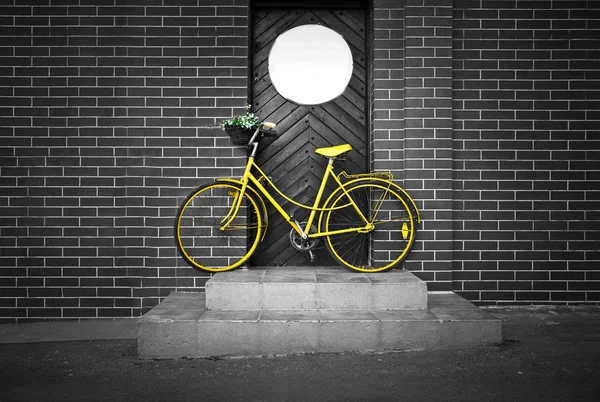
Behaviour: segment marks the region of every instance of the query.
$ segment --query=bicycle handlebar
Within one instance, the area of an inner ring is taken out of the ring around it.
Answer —
[[[275,130],[277,124],[269,122],[263,122],[261,126],[261,132],[262,132],[264,136],[275,136],[279,133]]]
[[[248,147],[250,147],[254,144],[256,139],[261,132],[263,136],[277,136],[278,134],[276,130],[276,123],[268,122],[263,122],[258,127],[248,143]],[[252,153],[254,155],[256,151],[256,146]]]

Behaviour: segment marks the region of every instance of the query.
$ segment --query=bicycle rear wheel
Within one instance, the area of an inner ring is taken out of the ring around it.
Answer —
[[[222,226],[233,216],[235,203],[241,194],[241,189],[237,186],[226,183],[211,183],[197,189],[189,196],[180,208],[175,225],[175,235],[178,248],[183,258],[195,268],[211,272],[217,272],[231,270],[243,264],[255,250],[259,242],[262,230],[261,219],[261,214],[256,200],[248,193],[244,194],[240,208],[227,227]]]
[[[401,194],[382,184],[365,183],[356,185],[346,190],[367,220],[374,225],[374,230],[367,232],[354,232],[336,235],[328,236],[326,241],[328,250],[335,259],[344,266],[350,269],[361,272],[381,272],[392,268],[401,262],[406,256],[414,241],[415,235],[415,227],[414,218],[408,205]],[[330,231],[364,227],[365,223],[353,206],[349,206],[341,209],[325,212],[324,231]],[[345,193],[341,192],[328,207],[334,207],[347,204],[348,200]]]

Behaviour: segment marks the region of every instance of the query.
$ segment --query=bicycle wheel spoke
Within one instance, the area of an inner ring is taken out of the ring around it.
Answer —
[[[364,244],[368,236],[364,235],[359,238],[359,244],[358,244],[350,249],[350,257],[355,256],[349,261],[352,261],[352,265],[357,266],[362,266],[366,265],[363,261],[362,257],[364,253]],[[357,258],[356,257],[360,255],[360,256],[361,257]]]
[[[380,195],[378,200],[373,209],[372,214],[369,218],[370,220],[370,222],[372,222],[376,219],[379,212],[383,203],[386,193],[382,192],[382,194]]]
[[[366,272],[374,272],[386,270],[394,266],[403,260],[411,246],[414,239],[414,225],[411,212],[401,196],[388,186],[370,183],[357,185],[347,190],[349,196],[359,207],[363,216],[373,224],[373,229],[367,233],[352,232],[328,236],[327,245],[332,256],[350,269]],[[352,205],[338,210],[328,211],[325,215],[325,231],[365,228],[365,223]],[[343,205],[348,199],[345,194],[341,194],[329,206]]]
[[[360,237],[356,234],[353,235],[355,236],[350,236],[346,241],[339,244],[340,248],[341,249],[345,249],[344,254],[341,255],[342,257],[348,253],[349,253],[355,250],[355,247],[351,247],[351,243],[356,239]]]
[[[183,257],[194,267],[212,272],[232,269],[241,264],[247,259],[258,243],[262,227],[259,219],[260,215],[256,202],[249,196],[245,194],[237,214],[233,216],[235,203],[239,196],[239,190],[233,185],[221,183],[214,183],[201,188],[188,198],[180,210],[176,227],[176,238],[179,249]]]

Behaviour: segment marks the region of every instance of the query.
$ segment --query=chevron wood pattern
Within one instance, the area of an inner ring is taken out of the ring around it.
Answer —
[[[311,206],[314,201],[327,160],[313,153],[316,148],[349,143],[353,148],[345,162],[336,162],[337,168],[352,173],[366,172],[367,168],[366,90],[367,86],[365,25],[366,13],[359,9],[296,9],[256,8],[253,12],[252,74],[253,78],[252,96],[253,106],[260,118],[277,123],[280,135],[274,140],[263,140],[256,161],[272,179],[277,187],[294,200]],[[330,28],[341,34],[348,43],[352,52],[354,64],[353,75],[347,88],[341,96],[324,104],[313,106],[301,106],[282,98],[271,83],[268,70],[268,58],[271,47],[278,36],[289,29],[306,24],[320,24]],[[251,264],[256,266],[309,265],[310,261],[308,253],[296,251],[289,243],[290,226],[271,207],[267,236],[254,254]],[[288,213],[293,213],[298,221],[307,219],[308,213],[279,197],[275,197]],[[317,263],[321,265],[337,265],[325,249],[325,244],[323,240],[316,249]],[[327,195],[334,188],[328,188]]]

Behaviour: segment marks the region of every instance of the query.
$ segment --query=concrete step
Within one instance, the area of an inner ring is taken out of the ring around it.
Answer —
[[[248,270],[237,270],[215,274],[206,284],[206,302],[208,310],[309,310],[314,309],[335,310],[427,310],[427,284],[408,271],[396,270],[380,273],[365,273],[353,272],[341,267],[256,267]]]
[[[176,292],[172,294],[138,321],[137,343],[139,358],[164,358],[234,356],[266,356],[311,353],[367,352],[372,351],[457,348],[497,344],[502,341],[501,329],[502,322],[456,294],[450,293],[429,293],[428,310],[326,310],[266,310],[260,309],[211,311],[206,309],[205,294]]]

